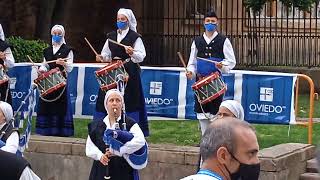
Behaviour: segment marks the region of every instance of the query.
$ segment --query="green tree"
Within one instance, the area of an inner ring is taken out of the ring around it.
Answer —
[[[40,40],[27,40],[20,38],[22,37],[16,37],[12,36],[6,39],[6,42],[7,40],[9,44],[13,46],[13,50],[12,50],[14,58],[15,58],[15,62],[29,62],[27,55],[29,55],[34,62],[42,62],[43,58],[43,50],[49,46],[48,44]]]
[[[248,35],[249,40],[250,38],[251,50],[249,50],[249,54],[252,60],[260,54],[259,49],[259,39],[257,33],[257,17],[267,2],[277,1],[275,0],[244,0],[243,3],[248,15],[248,30],[249,28]],[[280,0],[288,9],[293,8],[297,8],[302,11],[306,12],[310,12],[311,8],[316,4],[317,5],[318,4],[320,0]],[[251,20],[251,15],[253,15],[253,20]],[[258,64],[252,63],[253,65],[257,65]],[[257,57],[255,61],[258,61]]]
[[[319,3],[319,0],[280,0],[283,4],[289,8],[293,7],[297,7],[300,10],[309,12],[313,5]],[[255,14],[261,11],[266,2],[275,1],[273,0],[244,0],[244,5],[247,11],[248,11],[252,10],[254,14]]]

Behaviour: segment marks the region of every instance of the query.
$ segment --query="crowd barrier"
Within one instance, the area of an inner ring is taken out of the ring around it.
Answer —
[[[271,124],[295,124],[294,103],[294,86],[297,78],[297,74],[280,73],[273,72],[247,71],[234,70],[227,74],[223,74],[223,78],[227,85],[227,91],[223,99],[234,99],[239,101],[243,105],[245,112],[245,120],[252,123]],[[195,82],[186,78],[184,68],[174,67],[142,67],[141,76],[147,110],[149,116],[158,116],[182,119],[195,119],[195,114],[193,110],[194,100],[194,94],[191,87]],[[91,117],[94,111],[99,86],[94,74],[97,69],[103,67],[103,65],[75,63],[72,72],[68,74],[68,90],[70,94],[74,117],[81,118],[86,118]],[[16,109],[20,104],[26,94],[33,80],[37,75],[36,69],[29,63],[18,63],[15,67],[9,70],[8,74],[10,77],[10,87],[13,99],[13,108]]]

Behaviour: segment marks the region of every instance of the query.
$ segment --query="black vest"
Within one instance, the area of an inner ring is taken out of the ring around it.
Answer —
[[[71,50],[73,50],[73,49],[65,44],[62,44],[58,51],[54,54],[53,53],[53,47],[51,46],[47,48],[43,51],[43,54],[47,62],[48,61],[55,60],[59,58],[66,58]],[[51,69],[53,69],[57,67],[62,71],[64,70],[64,67],[61,65],[59,65],[54,62],[55,63],[49,63],[50,70]]]
[[[5,130],[5,134],[2,136],[1,140],[6,143],[7,140],[10,135],[15,131],[19,133],[18,129],[14,128],[12,124],[10,122],[10,125],[6,124],[0,131],[1,135]],[[8,127],[8,128],[6,131],[5,129]]]
[[[124,48],[116,44],[109,42],[109,48],[112,53],[112,58],[117,57],[119,57],[124,60],[130,57],[127,53],[126,53]],[[141,35],[131,30],[129,30],[127,34],[124,38],[120,43],[129,46],[133,46],[135,42],[138,37],[141,37]],[[109,38],[115,41],[117,41],[117,32],[115,31],[108,33],[107,37],[109,40]]]
[[[10,45],[6,42],[0,39],[0,51],[3,52],[8,48],[9,48],[12,46]],[[0,64],[3,65],[4,65],[4,62],[1,58],[0,60]]]
[[[212,57],[221,59],[225,59],[225,57],[223,51],[224,41],[225,43],[226,38],[223,34],[222,36],[220,33],[208,44],[207,44],[203,36],[196,37],[195,39],[195,43],[196,47],[198,50],[197,57],[207,58]]]
[[[109,170],[109,174],[111,178],[111,180],[133,180],[133,169],[127,162],[123,157],[113,156],[110,159],[108,166]],[[103,138],[104,131],[106,130],[106,126],[104,122],[99,120],[100,121],[92,121],[88,126],[88,130],[90,138],[94,144],[98,147],[101,152],[104,153],[107,147],[104,142],[102,138]],[[93,164],[90,174],[90,180],[104,180],[103,176],[105,175],[106,169],[105,171],[106,166],[102,165],[99,161],[94,161]],[[128,117],[126,117],[126,125],[128,132],[135,123],[134,120]],[[121,119],[119,123],[120,129],[123,130],[123,120]]]
[[[6,180],[19,180],[22,173],[24,169],[28,166],[30,167],[30,165],[24,158],[16,156],[16,155],[11,153],[0,150],[0,158],[1,162],[0,165],[1,179]]]

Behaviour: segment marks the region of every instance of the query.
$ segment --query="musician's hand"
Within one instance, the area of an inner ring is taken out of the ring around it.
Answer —
[[[101,156],[100,161],[103,165],[108,165],[109,159],[109,157],[105,154]]]
[[[0,59],[1,59],[5,60],[6,58],[5,52],[1,52],[0,50]]]
[[[191,71],[186,71],[186,75],[188,79],[192,79],[193,77],[193,75]]]
[[[106,150],[105,156],[106,154],[109,159],[111,156],[115,156],[114,155],[108,147]]]
[[[37,72],[38,72],[38,76],[39,75],[45,72],[44,70],[39,68]]]
[[[96,55],[96,62],[103,62],[103,56],[101,55]]]
[[[223,66],[222,62],[219,62],[214,65],[219,69],[221,69]]]
[[[65,61],[61,58],[58,58],[56,62],[56,64],[58,64],[64,66],[65,65]]]
[[[127,75],[125,75],[123,80],[126,82],[128,82],[129,78],[129,76]]]
[[[131,56],[133,53],[134,49],[130,46],[125,46],[125,50],[127,54]]]

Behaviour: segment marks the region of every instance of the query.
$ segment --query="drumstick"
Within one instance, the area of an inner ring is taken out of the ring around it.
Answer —
[[[96,56],[100,56],[99,55],[96,51],[91,44],[87,39],[88,38],[84,37],[85,40],[89,46]],[[101,63],[102,61],[99,57],[100,61]],[[99,62],[98,60],[97,62]]]
[[[35,63],[34,63],[29,55],[26,55],[29,60],[32,64],[32,66],[36,66]]]
[[[85,40],[89,46],[96,56],[98,56],[98,54],[90,43],[87,39],[88,38],[84,37]]]
[[[220,63],[220,62],[211,60],[209,59],[198,57],[197,58],[197,59],[208,62],[216,64]],[[221,62],[222,65],[224,66],[226,65]]]
[[[109,41],[120,46],[125,47],[123,48],[128,47],[126,45],[119,43],[118,42],[113,40],[109,38],[108,41]]]
[[[126,45],[116,42],[118,41],[115,41],[109,38],[108,41],[110,41],[112,43],[116,44],[125,48],[129,46],[127,46]],[[136,51],[134,48],[133,51]]]
[[[182,54],[179,52],[177,52],[179,58],[186,71],[187,71],[187,67],[183,58]]]
[[[57,60],[54,60],[43,62],[47,64],[59,61],[58,58]],[[64,58],[60,60],[65,61],[66,61],[72,58]]]
[[[27,55],[27,57],[32,64],[32,66],[38,66],[34,64],[36,63],[34,63],[29,55]],[[37,67],[37,73],[40,74],[40,71]]]

